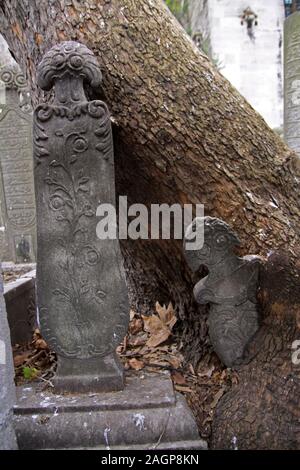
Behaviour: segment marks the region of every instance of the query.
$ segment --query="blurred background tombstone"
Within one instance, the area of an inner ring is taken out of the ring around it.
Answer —
[[[0,38],[1,61],[0,66],[0,260],[5,261],[12,261],[18,263],[31,262],[35,260],[36,231],[35,220],[35,205],[33,171],[32,144],[32,111],[30,103],[30,96],[25,77],[11,57],[2,39]]]
[[[296,11],[287,17],[284,24],[284,138],[288,145],[300,155],[300,11]]]

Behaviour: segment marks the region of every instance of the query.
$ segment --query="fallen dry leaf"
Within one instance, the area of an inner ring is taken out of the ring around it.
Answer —
[[[129,362],[130,367],[135,370],[141,370],[144,366],[145,365],[144,362],[139,360],[135,358],[131,358],[133,359],[129,359],[128,364]]]
[[[141,351],[141,347],[138,347],[133,350],[128,350],[124,353],[121,354],[122,357],[127,358],[135,357],[139,356],[139,358],[142,354]]]
[[[173,327],[177,320],[175,316],[172,304],[170,303],[168,307],[162,306],[157,301],[156,308],[158,315],[142,316],[144,324],[144,331],[150,333],[150,337],[146,343],[147,347],[156,347],[163,343],[168,339],[171,334],[172,327]]]
[[[225,392],[225,388],[224,390],[223,388],[219,390],[215,395],[213,400],[210,405],[211,410],[212,409],[215,408],[221,398]]]
[[[177,318],[174,316],[170,321],[169,323],[168,321],[168,326],[170,329],[171,330],[172,330],[177,321]]]
[[[182,363],[182,358],[180,357],[171,356],[171,357],[169,356],[168,360],[172,367],[176,369],[180,367]]]
[[[146,346],[150,347],[155,347],[161,344],[167,340],[171,333],[170,329],[165,325],[159,317],[155,315],[148,316],[142,316],[144,323],[144,330],[150,334],[150,338],[146,341]]]
[[[155,334],[159,332],[162,328],[166,328],[165,324],[163,323],[159,317],[155,315],[147,316],[142,315],[142,318],[144,322],[144,331],[149,333],[151,334]]]
[[[21,365],[32,355],[32,351],[27,351],[22,354],[16,355],[15,355],[13,359],[15,368],[16,367],[19,367]]]
[[[160,367],[165,368],[169,366],[169,364],[167,360],[160,360],[156,358],[152,362],[151,359],[147,365],[149,364],[152,367]]]
[[[169,353],[169,345],[165,345],[163,346],[159,346],[155,349],[156,353],[157,351],[167,353]]]
[[[164,327],[160,331],[153,335],[152,334],[148,340],[147,339],[146,345],[149,347],[155,347],[161,344],[166,341],[169,337],[171,333],[169,329]]]
[[[48,349],[48,346],[45,340],[41,339],[37,339],[35,342],[35,346],[37,350],[44,350]]]
[[[130,337],[128,340],[128,345],[132,347],[134,347],[143,346],[146,342],[148,338],[148,337],[147,333],[141,333],[143,334],[139,334],[136,336]]]
[[[214,370],[215,370],[215,366],[213,364],[210,368],[204,371],[198,372],[198,376],[201,377],[209,377],[209,378],[211,377]]]
[[[179,385],[175,384],[175,389],[178,391],[190,393],[194,392],[193,391],[190,387],[184,386]]]
[[[130,334],[134,335],[142,331],[143,327],[143,323],[142,319],[138,318],[135,318],[130,322],[129,329]]]
[[[172,371],[172,379],[175,384],[180,385],[186,385],[186,380],[184,376],[179,372],[178,371],[174,371],[173,373]]]
[[[226,379],[227,373],[227,369],[224,369],[221,374],[221,380],[222,380]]]
[[[33,336],[33,342],[35,342],[37,340],[42,338],[42,336],[39,329],[37,327],[34,331]]]
[[[157,301],[155,307],[161,321],[166,325],[172,330],[172,329],[175,324],[177,320],[176,316],[175,315],[172,303],[170,302],[167,309],[165,305],[161,306]]]
[[[233,385],[235,385],[239,383],[239,378],[237,373],[233,373],[231,379]]]
[[[136,315],[136,312],[132,310],[130,310],[130,321],[132,321]]]

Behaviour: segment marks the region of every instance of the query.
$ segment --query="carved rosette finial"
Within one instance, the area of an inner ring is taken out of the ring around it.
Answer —
[[[23,91],[23,90],[27,89],[27,81],[25,76],[16,65],[7,65],[0,68],[0,82],[4,83],[5,87],[8,89],[15,89],[19,91]]]
[[[96,89],[100,84],[102,80],[102,75],[97,61],[94,55],[85,45],[71,41],[65,41],[51,48],[44,56],[37,69],[37,82],[39,87],[46,91],[50,90],[53,86],[56,80],[60,80],[68,76],[82,79],[84,83],[87,83]]]
[[[199,250],[185,250],[185,257],[190,267],[193,271],[197,271],[201,263],[209,267],[219,261],[220,256],[225,255],[236,246],[240,245],[240,241],[234,231],[222,220],[208,216],[203,218],[199,217],[195,218],[187,230],[186,235],[187,241],[191,238],[193,233],[196,233],[202,224],[204,227],[204,240],[207,248],[209,246],[209,251],[205,249]]]
[[[235,246],[240,245],[240,241],[229,225],[220,219],[209,217],[195,219],[187,230],[184,245],[186,259],[192,271],[197,271],[200,266],[206,266],[210,273],[198,282],[193,290],[196,301],[200,304],[210,304],[210,309],[208,321],[210,338],[214,349],[222,361],[229,367],[236,365],[241,362],[247,345],[258,329],[258,318],[256,294],[258,283],[259,264],[257,256],[250,260],[246,257],[240,259],[234,252]],[[201,248],[194,250],[187,249],[187,244],[191,239],[193,233],[199,234],[204,228],[204,243]]]

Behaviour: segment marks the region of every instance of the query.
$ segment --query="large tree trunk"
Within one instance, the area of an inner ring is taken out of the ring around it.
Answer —
[[[5,37],[18,62],[31,79],[34,102],[38,98],[35,83],[36,66],[45,51],[58,42],[72,39],[84,43],[96,53],[103,72],[103,86],[99,93],[107,102],[112,113],[114,128],[117,194],[128,196],[128,203],[204,203],[206,215],[222,218],[233,227],[241,239],[244,253],[267,254],[270,250],[285,249],[292,261],[299,253],[298,233],[300,228],[298,185],[299,160],[269,128],[263,120],[194,45],[160,0],[87,0],[83,2],[76,0],[0,0],[0,31]],[[192,298],[193,279],[183,259],[181,244],[174,241],[154,241],[122,241],[132,305],[141,313],[150,312],[156,300],[163,302],[172,301],[182,321],[184,347],[187,357],[197,361],[209,344],[205,319],[205,309],[196,306]]]

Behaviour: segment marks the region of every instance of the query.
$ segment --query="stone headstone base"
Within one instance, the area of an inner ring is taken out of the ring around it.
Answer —
[[[50,390],[39,392],[36,387],[26,386],[17,388],[17,402],[14,421],[18,442],[20,449],[125,449],[207,449],[207,443],[200,439],[194,418],[183,396],[174,392],[173,387],[169,374],[161,373],[157,374],[143,373],[127,373],[125,390],[117,392],[55,395]]]
[[[10,410],[9,413],[4,416],[0,416],[0,450],[15,450],[18,448],[16,438],[15,431],[13,427],[13,418],[12,413]]]
[[[7,315],[11,336],[11,343],[13,346],[16,344],[22,345],[32,341],[32,337],[34,330],[38,324],[37,320],[36,301],[35,286],[36,272],[34,268],[14,281],[8,282],[4,287],[4,296],[6,304]],[[13,269],[11,270],[17,273],[17,269]]]
[[[124,374],[123,367],[115,354],[111,354],[102,358],[97,357],[84,361],[72,358],[59,357],[57,371],[55,378],[53,381],[55,393],[63,393],[67,390],[68,392],[81,393],[91,391],[100,393],[105,392],[118,391],[124,389]]]

